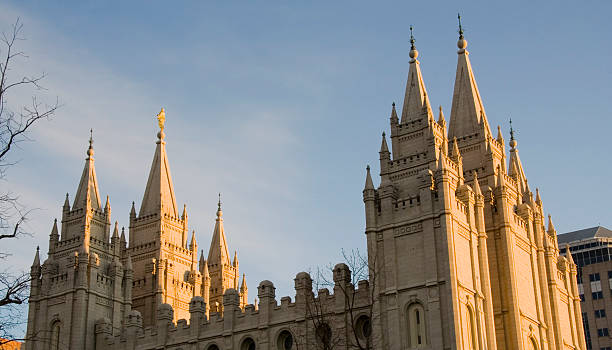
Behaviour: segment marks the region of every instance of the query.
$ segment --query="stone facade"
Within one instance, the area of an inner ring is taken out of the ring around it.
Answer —
[[[38,251],[32,269],[32,293],[28,322],[28,349],[242,349],[347,349],[356,347],[380,349],[586,349],[576,280],[576,267],[572,260],[559,255],[555,230],[549,215],[547,229],[541,196],[531,192],[518,154],[517,143],[511,130],[508,160],[501,130],[493,137],[468,57],[467,42],[460,31],[457,71],[449,127],[441,110],[436,120],[429,102],[413,37],[407,85],[400,119],[393,104],[390,119],[391,150],[384,133],[380,153],[380,184],[376,189],[368,166],[364,191],[369,280],[356,282],[347,265],[337,264],[333,272],[332,294],[327,288],[313,292],[313,279],[303,271],[295,277],[296,300],[286,297],[276,300],[274,284],[265,280],[258,285],[258,305],[248,305],[245,276],[239,288],[238,260],[230,262],[220,204],[208,258],[197,261],[197,244],[194,237],[188,244],[187,213],[178,214],[165,148],[162,114],[155,155],[139,216],[133,206],[130,217],[129,246],[116,225],[109,243],[110,205],[101,210],[91,148],[72,209],[65,203],[61,240],[55,224],[50,240],[49,259],[41,266]]]

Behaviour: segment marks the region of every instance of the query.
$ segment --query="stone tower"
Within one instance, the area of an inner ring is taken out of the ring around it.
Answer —
[[[93,334],[96,320],[103,319],[112,327],[111,333],[117,333],[123,325],[123,321],[131,310],[131,289],[133,277],[133,271],[123,232],[120,238],[116,222],[111,236],[111,210],[108,196],[104,208],[101,204],[94,162],[93,140],[91,138],[84,168],[72,207],[67,194],[62,213],[61,228],[61,236],[55,219],[49,240],[48,257],[41,266],[38,247],[31,270],[31,284],[28,319],[26,338],[29,340],[26,345],[27,350],[44,349],[88,349],[94,347]]]
[[[434,118],[417,58],[418,54],[411,35],[410,65],[400,120],[393,104],[391,115],[391,152],[384,133],[380,153],[380,185],[375,189],[368,166],[364,195],[368,254],[371,268],[377,271],[377,294],[375,332],[380,332],[384,349],[416,348],[435,349],[586,349],[575,277],[575,264],[559,256],[554,228],[550,219],[546,230],[542,202],[538,190],[534,199],[518,156],[517,143],[511,131],[509,160],[507,165],[503,138],[499,129],[497,137],[493,137],[468,56],[467,44],[460,26],[458,59],[450,122],[447,134],[445,118],[440,107],[438,118]]]
[[[193,232],[191,242],[187,242],[189,233],[187,211],[185,205],[180,216],[177,208],[169,165],[165,147],[163,124],[160,124],[161,129],[157,135],[158,139],[144,195],[138,215],[133,204],[130,215],[129,234],[129,249],[132,256],[134,269],[133,308],[141,313],[144,325],[154,325],[157,307],[162,304],[169,304],[174,308],[174,319],[189,318],[189,303],[194,296],[200,296],[202,277],[197,265],[197,243]]]
[[[223,304],[223,296],[226,290],[233,289],[240,291],[239,295],[240,299],[240,307],[242,308],[247,304],[248,292],[245,278],[243,275],[242,285],[239,287],[240,278],[237,252],[234,252],[234,257],[232,262],[230,262],[230,256],[223,224],[223,213],[221,209],[221,202],[219,198],[216,222],[214,228],[208,256],[208,260],[201,262],[201,267],[206,271],[202,273],[209,279],[209,296],[204,298],[207,302],[211,311],[216,312],[222,312]]]

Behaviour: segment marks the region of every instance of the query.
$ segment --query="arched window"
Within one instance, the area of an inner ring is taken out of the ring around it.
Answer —
[[[51,333],[50,341],[51,341],[50,345],[50,349],[53,350],[60,350],[60,322],[58,321],[52,324]]]
[[[426,325],[426,321],[425,312],[423,306],[419,303],[413,303],[408,307],[407,314],[408,338],[408,343],[411,348],[418,348],[423,347],[427,344]]]
[[[210,345],[207,349],[208,350],[219,350],[219,347],[215,344]]]
[[[477,349],[477,341],[474,316],[472,309],[469,305],[465,305],[465,317],[463,333],[464,333],[464,349],[469,350],[473,350]]]
[[[242,341],[241,350],[256,350],[256,344],[254,340],[251,338],[249,337]]]
[[[285,330],[283,330],[279,335],[277,341],[277,349],[280,350],[289,350],[293,349],[294,340],[292,335],[289,331]]]

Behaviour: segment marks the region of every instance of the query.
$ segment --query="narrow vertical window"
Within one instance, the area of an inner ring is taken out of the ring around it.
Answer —
[[[60,324],[59,322],[55,322],[52,327],[51,340],[51,345],[50,349],[53,350],[60,350],[59,344],[60,342]]]
[[[407,331],[408,339],[408,343],[411,348],[419,348],[424,346],[427,344],[426,331],[425,312],[421,304],[415,303],[409,306],[407,310],[407,319],[408,333]]]

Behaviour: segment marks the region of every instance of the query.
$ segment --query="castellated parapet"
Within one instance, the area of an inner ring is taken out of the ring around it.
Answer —
[[[279,303],[275,296],[275,287],[271,281],[262,281],[258,288],[258,305],[248,304],[241,310],[239,293],[233,289],[228,289],[223,296],[223,314],[211,313],[208,318],[205,313],[206,307],[203,297],[195,296],[190,303],[190,317],[173,322],[173,308],[167,304],[160,305],[157,310],[156,327],[143,327],[141,314],[137,311],[131,311],[126,326],[118,333],[113,334],[111,322],[108,318],[101,318],[96,321],[95,337],[96,349],[138,350],[153,349],[188,349],[192,348],[205,349],[239,349],[251,339],[256,343],[257,349],[284,349],[279,342],[287,339],[282,337],[289,332],[294,345],[304,349],[317,349],[317,342],[314,318],[326,317],[333,336],[338,343],[345,344],[347,340],[342,338],[353,333],[346,328],[351,326],[345,322],[349,304],[345,300],[347,294],[356,299],[352,307],[356,316],[367,315],[369,309],[371,292],[367,281],[361,281],[356,289],[345,289],[332,294],[326,289],[320,290],[316,298],[312,290],[312,279],[308,273],[302,272],[295,277],[296,298],[293,302],[290,297],[282,297]],[[350,270],[343,264],[333,274],[348,274],[350,284]],[[315,307],[325,310],[325,315],[313,314],[307,311]],[[337,288],[347,280],[342,279],[335,282]]]

